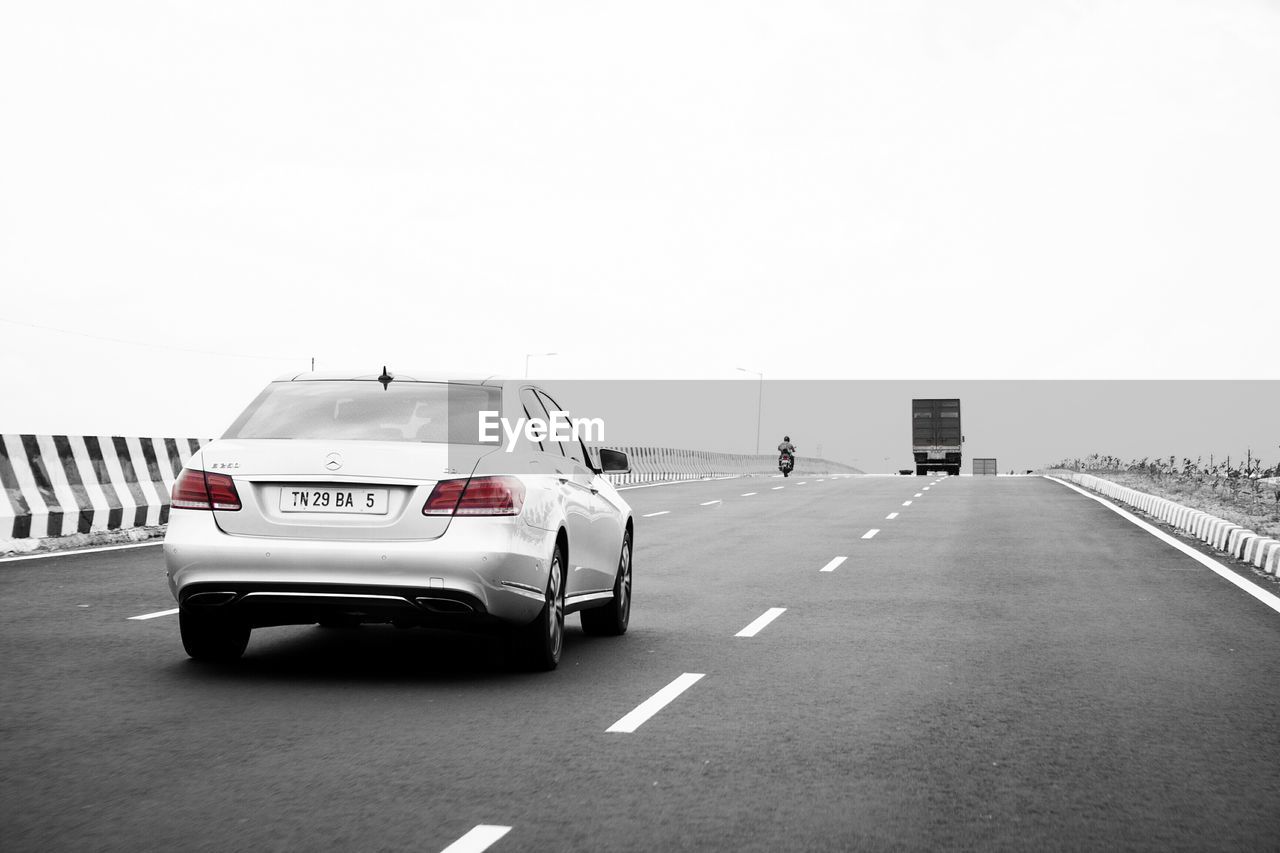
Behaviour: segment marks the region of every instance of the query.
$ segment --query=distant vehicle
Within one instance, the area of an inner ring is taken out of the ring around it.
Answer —
[[[918,475],[940,472],[958,476],[961,469],[963,437],[960,418],[960,400],[953,398],[912,399],[912,449]]]
[[[898,472],[899,475],[911,475],[915,473],[913,469],[900,469]]]
[[[974,458],[972,461],[972,472],[974,476],[998,475],[997,458]],[[1010,475],[1014,472],[1010,470]]]
[[[481,440],[480,412],[496,412],[512,424],[564,410],[547,392],[524,381],[422,379],[380,376],[356,373],[311,373],[270,382],[221,438],[204,447],[190,459],[175,483],[164,551],[170,589],[178,604],[183,646],[197,660],[232,660],[241,657],[253,628],[293,624],[352,625],[371,623],[501,631],[510,637],[512,651],[529,669],[553,670],[561,657],[565,615],[579,610],[585,633],[620,635],[627,630],[631,606],[633,527],[631,509],[604,475],[628,471],[626,454],[602,448],[593,454],[582,441],[540,441],[523,433],[511,443]]]

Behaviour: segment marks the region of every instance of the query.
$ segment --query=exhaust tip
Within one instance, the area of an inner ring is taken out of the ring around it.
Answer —
[[[233,591],[211,591],[209,592],[198,592],[186,598],[184,603],[193,606],[216,606],[225,604],[231,602],[237,597],[237,593]]]
[[[464,602],[452,599],[433,597],[419,597],[415,599],[417,604],[430,612],[442,614],[469,614],[475,612],[473,607]]]

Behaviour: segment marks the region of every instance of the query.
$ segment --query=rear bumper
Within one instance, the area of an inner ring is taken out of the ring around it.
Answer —
[[[407,541],[321,541],[227,535],[217,528],[209,512],[173,511],[163,547],[170,590],[179,606],[233,614],[255,625],[307,624],[320,621],[390,622],[457,627],[529,623],[541,609],[556,532],[533,528],[516,518],[457,518],[440,539]]]
[[[955,449],[932,448],[924,449],[917,448],[913,452],[914,459],[917,464],[948,464],[953,465],[960,464],[962,459],[962,451]]]

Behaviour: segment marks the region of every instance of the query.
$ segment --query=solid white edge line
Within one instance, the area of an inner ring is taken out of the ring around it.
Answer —
[[[642,515],[642,517],[647,518],[659,516],[669,514],[670,511],[664,511],[660,511],[649,513]]]
[[[506,826],[481,824],[476,826],[440,852],[443,853],[480,853],[507,834],[513,827]]]
[[[874,537],[879,531],[879,529],[870,529],[860,538],[865,539],[869,539]]]
[[[831,572],[840,565],[847,560],[847,556],[836,556],[818,571],[823,572]]]
[[[899,513],[897,512],[892,512],[886,516],[886,520],[892,520],[898,517]]]
[[[27,560],[44,559],[55,557],[64,557],[109,551],[146,547],[163,544],[163,540],[158,540],[153,541],[103,546],[80,549],[71,549],[33,554],[0,558],[0,563]]]
[[[1137,526],[1189,556],[1280,614],[1280,598],[1241,577],[1220,562],[1209,557],[1137,517],[1113,503],[1073,484],[1045,474],[1046,479],[1060,484],[1102,504]]]
[[[150,613],[132,617],[128,617],[128,621],[135,621],[146,620],[154,618],[176,614],[180,611],[177,607],[173,609]]]
[[[632,733],[641,725],[657,713],[695,683],[704,677],[704,673],[683,673],[671,682],[608,728],[606,732]]]
[[[773,607],[768,610],[737,633],[734,637],[754,637],[765,627],[786,611],[786,608]]]

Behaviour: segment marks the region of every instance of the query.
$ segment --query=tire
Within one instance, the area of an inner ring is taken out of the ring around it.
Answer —
[[[561,550],[558,546],[553,554],[548,574],[548,583],[544,599],[544,606],[532,623],[516,630],[512,635],[513,653],[523,668],[532,671],[551,671],[557,667],[562,652],[564,633],[564,619],[563,558]]]
[[[632,534],[626,531],[620,551],[618,568],[613,589],[613,599],[607,606],[581,611],[581,623],[584,633],[594,636],[619,636],[625,634],[628,627],[632,595]]]
[[[180,609],[179,615],[180,629],[183,646],[189,657],[197,661],[212,662],[230,662],[239,659],[245,650],[251,634],[251,628],[247,623],[225,617],[196,614],[187,609]]]
[[[789,473],[791,473],[787,470],[784,470],[783,473],[784,478],[789,477]]]

